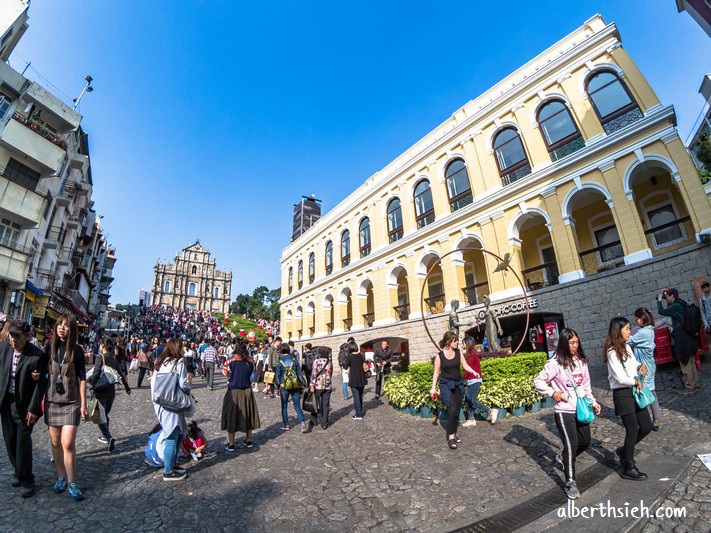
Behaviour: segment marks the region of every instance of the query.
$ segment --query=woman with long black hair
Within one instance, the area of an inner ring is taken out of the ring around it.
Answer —
[[[107,445],[109,453],[115,449],[115,441],[109,429],[109,415],[116,397],[116,389],[114,384],[107,385],[97,391],[96,386],[100,379],[105,367],[109,367],[116,371],[121,377],[122,382],[127,394],[131,396],[131,390],[126,376],[121,366],[116,359],[115,352],[116,346],[112,338],[105,338],[100,343],[99,347],[101,356],[97,358],[93,373],[89,383],[95,397],[104,409],[105,421],[97,425],[102,434],[98,439],[99,442]]]
[[[447,409],[447,417],[446,430],[449,449],[456,449],[461,440],[456,434],[459,421],[459,414],[461,410],[465,388],[461,373],[460,366],[473,375],[478,374],[467,362],[464,354],[460,352],[458,345],[459,341],[458,335],[451,331],[447,331],[439,343],[441,350],[435,358],[433,379],[430,393],[433,398],[436,394],[436,387],[438,380],[442,401]]]
[[[588,359],[581,345],[576,331],[570,328],[565,328],[561,331],[554,357],[549,360],[534,381],[538,392],[553,399],[556,403],[554,407],[555,421],[563,446],[562,458],[556,457],[563,463],[566,479],[564,490],[569,499],[577,499],[580,495],[575,479],[575,459],[589,447],[591,438],[590,431],[590,424],[578,420],[576,415],[577,397],[588,398],[596,415],[600,414],[601,408],[592,394],[591,383],[588,367]]]
[[[86,384],[86,368],[84,354],[77,344],[78,332],[77,322],[73,315],[67,314],[60,317],[55,326],[51,344],[47,345],[46,354],[49,360],[49,376],[47,394],[45,400],[45,422],[49,427],[53,458],[58,478],[53,491],[60,493],[68,489],[72,499],[83,500],[83,494],[75,484],[76,464],[76,435],[81,419],[87,417]]]
[[[635,446],[652,430],[652,422],[647,408],[640,408],[636,403],[632,392],[635,387],[641,390],[643,386],[640,376],[644,377],[647,373],[647,368],[645,364],[640,364],[635,357],[631,348],[628,343],[630,336],[630,323],[625,317],[614,317],[610,323],[608,333],[604,344],[603,361],[608,367],[608,378],[613,397],[616,414],[621,417],[625,430],[625,436],[624,445],[616,450],[623,470],[622,478],[634,480],[642,480],[647,479],[647,475],[639,471],[634,460]]]

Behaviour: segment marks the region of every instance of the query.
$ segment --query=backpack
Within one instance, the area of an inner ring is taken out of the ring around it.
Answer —
[[[339,365],[343,368],[345,368],[347,361],[348,357],[347,344],[345,343],[340,346],[339,350],[338,359]]]
[[[298,377],[298,375],[295,369],[294,361],[292,358],[292,363],[288,368],[280,360],[280,364],[285,368],[286,368],[282,384],[281,385],[284,389],[289,390],[295,390],[301,388],[301,383]]]
[[[699,307],[696,304],[692,303],[686,305],[684,311],[684,330],[690,335],[694,337],[698,335],[701,327],[701,315]]]

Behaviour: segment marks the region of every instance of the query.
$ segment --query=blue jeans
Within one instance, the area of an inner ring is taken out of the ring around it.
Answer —
[[[489,407],[483,404],[478,401],[478,396],[482,383],[478,382],[471,385],[467,385],[465,393],[466,409],[466,416],[467,420],[471,417],[473,417],[475,408],[480,410],[486,417],[490,409]]]
[[[362,409],[363,401],[364,387],[350,387],[352,393],[355,410],[355,416],[362,417],[363,413]]]
[[[348,400],[349,399],[348,388],[348,383],[346,382],[345,381],[342,385],[343,396],[345,400]]]
[[[280,389],[282,418],[284,426],[288,426],[288,413],[287,409],[289,397],[291,396],[293,405],[296,412],[299,423],[304,423],[305,419],[303,411],[300,404],[301,396],[301,390],[288,391],[282,387]]]
[[[176,461],[178,449],[180,448],[181,436],[179,427],[176,427],[166,439],[164,451],[164,474],[168,475],[172,473]]]

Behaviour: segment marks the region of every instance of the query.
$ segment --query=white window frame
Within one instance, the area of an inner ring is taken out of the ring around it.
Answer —
[[[601,246],[596,237],[595,232],[613,227],[616,229],[621,247],[621,238],[619,234],[619,229],[616,225],[613,213],[610,211],[597,214],[588,220],[588,224],[592,241],[595,243],[595,247]],[[596,252],[600,267],[604,267],[614,265],[618,265],[624,262],[624,246],[623,249],[622,256],[608,261],[604,261],[600,252]],[[608,217],[612,217],[612,223],[596,223],[596,221],[604,217]]]
[[[646,225],[648,229],[652,229],[651,220],[649,217],[649,212],[670,205],[677,221],[680,218],[679,211],[673,196],[669,190],[659,190],[648,194],[639,201],[641,205]],[[653,248],[659,250],[676,245],[687,240],[688,237],[684,225],[680,225],[681,237],[672,241],[660,244],[657,243],[654,233],[650,234],[652,238]],[[661,196],[663,193],[667,199],[648,206],[645,204],[646,200],[652,197]]]

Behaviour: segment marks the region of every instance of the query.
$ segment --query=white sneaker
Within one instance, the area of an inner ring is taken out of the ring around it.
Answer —
[[[472,419],[470,419],[462,423],[462,427],[471,427],[476,426],[476,420]]]
[[[498,412],[498,410],[494,409],[490,409],[487,419],[492,423],[490,424],[495,424],[497,418]]]

